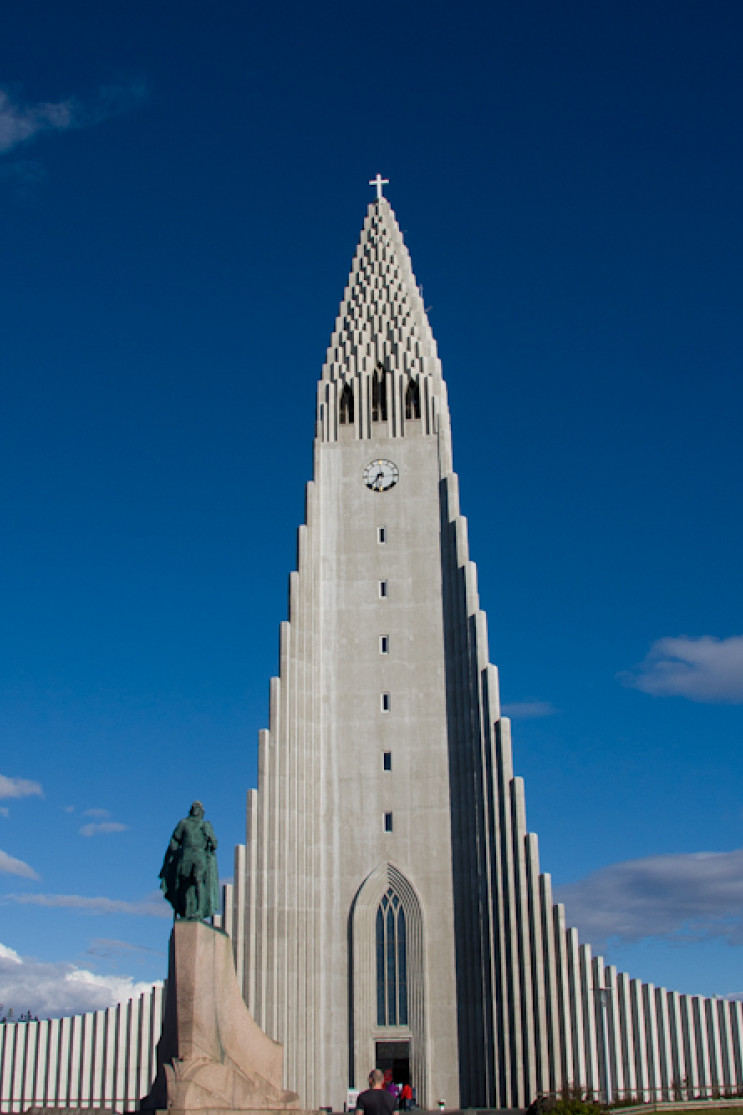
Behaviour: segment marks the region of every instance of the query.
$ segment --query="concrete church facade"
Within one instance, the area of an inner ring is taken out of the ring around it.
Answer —
[[[299,1093],[302,1107],[343,1109],[348,1087],[364,1087],[369,1067],[379,1063],[411,1078],[421,1106],[523,1108],[535,1094],[574,1085],[602,1095],[636,1094],[648,1100],[743,1090],[743,1003],[676,994],[619,973],[581,944],[552,897],[549,876],[540,872],[536,837],[526,829],[523,781],[513,776],[509,721],[500,715],[497,673],[489,661],[487,636],[454,470],[446,390],[434,341],[403,238],[378,176],[318,386],[313,477],[306,490],[306,523],[299,528],[297,569],[290,577],[289,617],[281,626],[279,676],[271,681],[269,727],[260,737],[258,790],[248,791],[247,844],[238,848],[220,922],[232,937],[236,968],[247,1005],[260,1026],[285,1045],[285,1086]],[[65,1020],[0,1026],[0,1094],[9,1111],[61,1101],[72,1107],[95,1101],[126,1105],[148,1091],[162,1012],[162,991],[158,989],[126,1007]]]
[[[289,619],[281,628],[280,673],[271,686],[270,727],[260,738],[259,789],[249,793],[246,846],[237,849],[234,887],[225,910],[247,1003],[261,1026],[285,1044],[287,1082],[308,1106],[342,1107],[348,1085],[363,1088],[370,1065],[395,1062],[398,1075],[408,1071],[422,1104],[485,1107],[524,1107],[536,1093],[575,1084],[600,1093],[680,1093],[683,1089],[743,1084],[741,1004],[683,996],[632,980],[591,955],[552,900],[550,878],[539,870],[537,838],[526,830],[523,781],[513,776],[509,721],[500,715],[497,672],[489,662],[486,617],[479,607],[475,565],[469,560],[466,521],[460,514],[445,386],[435,344],[403,238],[378,176],[318,386],[313,479],[307,487],[306,522],[299,530],[297,571],[291,575]]]

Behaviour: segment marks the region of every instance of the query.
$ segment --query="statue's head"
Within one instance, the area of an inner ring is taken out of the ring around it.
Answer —
[[[190,816],[201,818],[203,818],[205,812],[203,805],[200,801],[196,801],[191,804],[190,810]]]

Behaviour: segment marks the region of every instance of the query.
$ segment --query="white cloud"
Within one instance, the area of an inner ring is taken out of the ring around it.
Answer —
[[[73,112],[73,105],[71,101],[52,103],[46,102],[31,106],[26,106],[13,102],[7,92],[0,90],[0,152],[5,152],[30,139],[39,132],[59,130],[65,130],[72,126]]]
[[[528,719],[539,718],[554,715],[557,711],[550,702],[542,701],[523,701],[506,703],[502,707],[502,714],[513,719]]]
[[[43,796],[43,791],[41,786],[38,782],[21,778],[14,778],[5,776],[0,773],[0,798],[19,798],[31,796]]]
[[[40,135],[51,132],[62,132],[91,126],[133,108],[146,97],[146,86],[140,79],[117,85],[102,86],[92,95],[82,100],[74,97],[55,102],[40,102],[36,104],[25,104],[5,90],[0,89],[0,153],[6,153]]]
[[[100,896],[90,896],[55,894],[11,894],[0,896],[0,905],[11,903],[23,905],[34,905],[47,908],[65,908],[76,909],[86,913],[104,915],[121,913],[141,916],[172,917],[172,910],[167,904],[159,890],[152,892],[143,899],[136,901],[118,900]]]
[[[0,873],[10,874],[31,879],[38,879],[39,877],[35,871],[27,864],[23,861],[11,856],[0,849]]]
[[[129,826],[123,823],[111,821],[104,821],[102,822],[90,823],[80,827],[79,833],[85,837],[91,837],[98,834],[120,832],[128,830]]]
[[[100,819],[105,819],[110,817],[111,815],[109,810],[101,808],[93,808],[83,811],[84,816],[96,817]]]
[[[655,696],[680,696],[699,702],[743,704],[743,635],[724,638],[706,635],[697,637],[691,636],[665,637],[658,640],[652,645],[644,661],[632,671],[623,672],[619,678],[623,683]]]
[[[104,976],[66,962],[43,962],[32,958],[19,956],[16,951],[0,944],[0,1002],[13,1005],[16,1013],[28,1010],[39,1017],[52,1017],[103,1009],[136,996],[152,987],[151,983],[136,982],[129,976]]]
[[[723,939],[732,945],[743,945],[743,848],[734,851],[662,855],[612,864],[577,882],[556,888],[555,899],[565,904],[567,923],[577,926],[583,940],[604,949],[609,941],[629,943],[652,937],[673,940]]]

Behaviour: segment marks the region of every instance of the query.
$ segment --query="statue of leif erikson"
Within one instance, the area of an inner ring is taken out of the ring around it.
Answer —
[[[219,909],[219,891],[216,855],[217,841],[211,824],[204,819],[204,808],[201,802],[197,801],[192,804],[188,816],[180,821],[174,830],[167,849],[160,874],[161,888],[168,902],[173,906],[176,916],[186,920],[198,921],[209,917]]]

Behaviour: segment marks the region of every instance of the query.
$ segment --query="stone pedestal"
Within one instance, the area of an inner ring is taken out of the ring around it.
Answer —
[[[140,1106],[147,1111],[167,1109],[170,1115],[225,1115],[229,1113],[297,1111],[298,1095],[283,1089],[283,1048],[260,1029],[245,1006],[237,983],[230,939],[222,932],[200,922],[176,921],[171,935],[166,1009],[161,1040],[158,1045],[157,1074],[153,1089]]]

